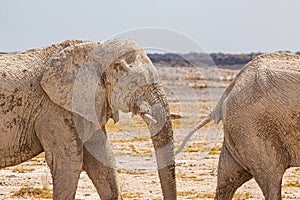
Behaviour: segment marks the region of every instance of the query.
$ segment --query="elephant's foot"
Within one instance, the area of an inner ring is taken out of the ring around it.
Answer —
[[[241,185],[252,178],[252,175],[239,165],[227,149],[225,143],[223,143],[222,151],[220,156],[218,168],[218,175],[216,199],[219,200],[230,200],[232,199],[235,192]]]

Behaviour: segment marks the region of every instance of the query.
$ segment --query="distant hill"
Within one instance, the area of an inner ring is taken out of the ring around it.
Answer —
[[[235,54],[213,53],[209,54],[201,53],[175,54],[171,53],[162,54],[154,53],[149,53],[148,55],[151,60],[154,64],[158,64],[161,66],[172,66],[170,67],[180,66],[184,67],[189,66],[206,67],[213,66],[217,66],[221,68],[232,69],[239,69],[255,57],[262,53],[239,54]]]

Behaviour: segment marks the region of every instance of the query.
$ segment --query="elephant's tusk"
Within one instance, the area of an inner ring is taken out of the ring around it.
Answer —
[[[145,113],[146,114],[141,114],[142,119],[148,124],[150,124],[155,123],[153,124],[157,123],[157,121],[154,117],[149,114]]]

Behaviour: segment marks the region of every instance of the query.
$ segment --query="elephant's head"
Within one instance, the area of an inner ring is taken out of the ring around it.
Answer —
[[[157,160],[159,176],[163,193],[165,199],[176,199],[175,163],[174,159],[173,134],[170,117],[169,108],[166,100],[165,93],[159,82],[157,71],[142,48],[132,40],[124,39],[114,39],[101,42],[87,42],[68,47],[53,57],[50,66],[45,72],[41,81],[41,85],[44,90],[52,101],[67,110],[77,114],[92,122],[99,122],[103,127],[109,117],[118,120],[118,111],[129,112],[140,115],[148,125],[155,150]]]

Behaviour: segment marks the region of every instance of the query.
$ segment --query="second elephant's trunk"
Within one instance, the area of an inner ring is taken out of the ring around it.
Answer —
[[[165,93],[163,89],[160,85],[156,84],[152,84],[142,87],[136,92],[134,97],[131,102],[132,108],[132,113],[143,115],[147,114],[151,115],[155,119],[148,121],[145,120],[148,125],[151,135],[152,141],[154,146],[157,163],[159,177],[164,198],[170,200],[176,199],[176,188],[175,165],[175,159],[174,152],[172,123],[171,123],[169,107],[165,97]]]

